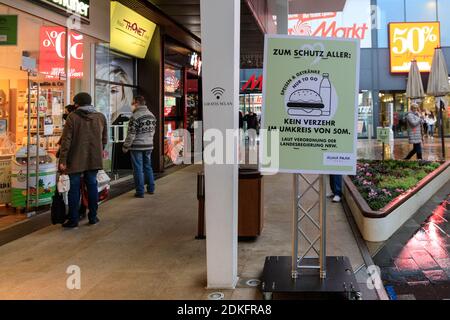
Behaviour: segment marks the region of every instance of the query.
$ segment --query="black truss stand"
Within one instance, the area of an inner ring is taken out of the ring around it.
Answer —
[[[309,300],[314,299],[338,299],[361,300],[361,294],[350,262],[348,257],[326,257],[326,184],[324,175],[319,175],[315,180],[311,181],[304,175],[294,174],[294,181],[293,185],[294,193],[292,236],[292,256],[266,257],[261,288],[265,300],[271,300],[274,294],[287,294],[289,299],[297,298]],[[310,189],[318,194],[318,200],[307,209],[302,200]],[[301,178],[305,181],[307,187],[303,194],[300,193]],[[317,206],[319,210],[318,219],[314,216],[313,211]],[[298,250],[301,243],[304,254],[300,255]],[[299,244],[300,236],[304,241]],[[320,188],[315,187],[319,181]],[[314,256],[308,256],[311,252]],[[318,231],[315,235],[313,231]]]

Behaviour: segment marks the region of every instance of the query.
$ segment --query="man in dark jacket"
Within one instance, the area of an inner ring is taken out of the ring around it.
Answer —
[[[79,219],[79,209],[81,193],[81,176],[83,175],[84,181],[88,190],[89,212],[89,224],[94,225],[100,221],[97,217],[98,201],[97,174],[99,170],[103,169],[103,152],[108,140],[107,122],[105,116],[101,113],[97,112],[92,105],[92,99],[90,95],[86,93],[79,93],[74,98],[74,102],[76,110],[69,115],[65,124],[61,140],[59,167],[60,171],[69,175],[70,179],[69,204],[69,221],[62,226],[66,228],[74,228],[78,227]]]
[[[135,197],[140,198],[144,198],[145,184],[147,185],[147,192],[152,195],[155,191],[155,187],[154,176],[151,164],[151,155],[153,148],[153,141],[156,125],[156,118],[150,111],[146,105],[145,99],[141,96],[136,96],[133,101],[133,114],[130,119],[128,130],[128,134],[123,146],[123,152],[131,151],[131,157],[134,174],[136,192]]]
[[[243,120],[246,121],[247,125],[248,134],[250,147],[254,147],[256,143],[257,133],[257,132],[259,128],[259,124],[257,115],[252,111],[251,111],[246,115]]]

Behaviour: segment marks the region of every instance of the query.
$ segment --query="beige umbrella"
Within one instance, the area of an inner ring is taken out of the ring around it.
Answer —
[[[442,114],[443,108],[440,103],[442,98],[443,97],[450,93],[450,88],[448,75],[448,71],[444,56],[440,47],[437,47],[435,51],[433,59],[432,66],[429,77],[427,93],[429,95],[436,96],[436,102],[439,118],[439,122],[440,132],[442,143],[442,149],[443,159],[445,159],[445,144],[443,124],[443,116]]]
[[[408,77],[407,88],[406,93],[406,97],[410,99],[422,99],[425,95],[425,94],[421,77],[419,69],[416,60],[412,60],[410,69]]]

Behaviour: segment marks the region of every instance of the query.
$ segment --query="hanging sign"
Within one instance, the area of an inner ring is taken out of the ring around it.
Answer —
[[[389,30],[390,65],[391,73],[408,73],[410,69],[411,61],[416,60],[420,72],[430,72],[435,48],[440,46],[440,22],[403,22],[401,23],[389,23]]]
[[[116,1],[111,1],[111,48],[141,59],[145,58],[153,36],[156,26],[156,24],[140,15],[134,11]]]
[[[314,174],[356,174],[356,160],[359,78],[359,64],[360,48],[358,39],[340,39],[271,35],[266,35],[265,44],[265,60],[263,93],[264,97],[262,123],[262,127],[269,132],[261,135],[261,159],[260,170],[267,173],[280,172]],[[273,148],[279,146],[279,158],[278,163],[272,159]],[[279,138],[270,133],[279,133]]]
[[[43,74],[48,78],[55,79],[61,79],[65,78],[66,36],[66,31],[64,27],[43,26],[40,30],[40,40],[39,63],[39,72]],[[70,78],[79,79],[83,78],[84,72],[83,74],[84,46],[83,35],[75,32],[70,32],[70,46],[69,50],[70,68]]]
[[[0,45],[17,45],[18,18],[17,15],[0,15]]]
[[[90,0],[32,0],[28,0],[32,2],[53,10],[59,13],[66,15],[74,15],[79,17],[83,20],[88,22],[90,15]]]

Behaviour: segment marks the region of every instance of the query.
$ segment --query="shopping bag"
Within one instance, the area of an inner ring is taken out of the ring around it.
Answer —
[[[57,185],[57,189],[59,193],[67,193],[70,189],[70,179],[68,175],[60,175],[58,181]]]
[[[52,225],[61,224],[63,224],[67,219],[68,218],[66,210],[66,205],[64,202],[63,195],[57,191],[56,191],[52,199],[51,214]]]

